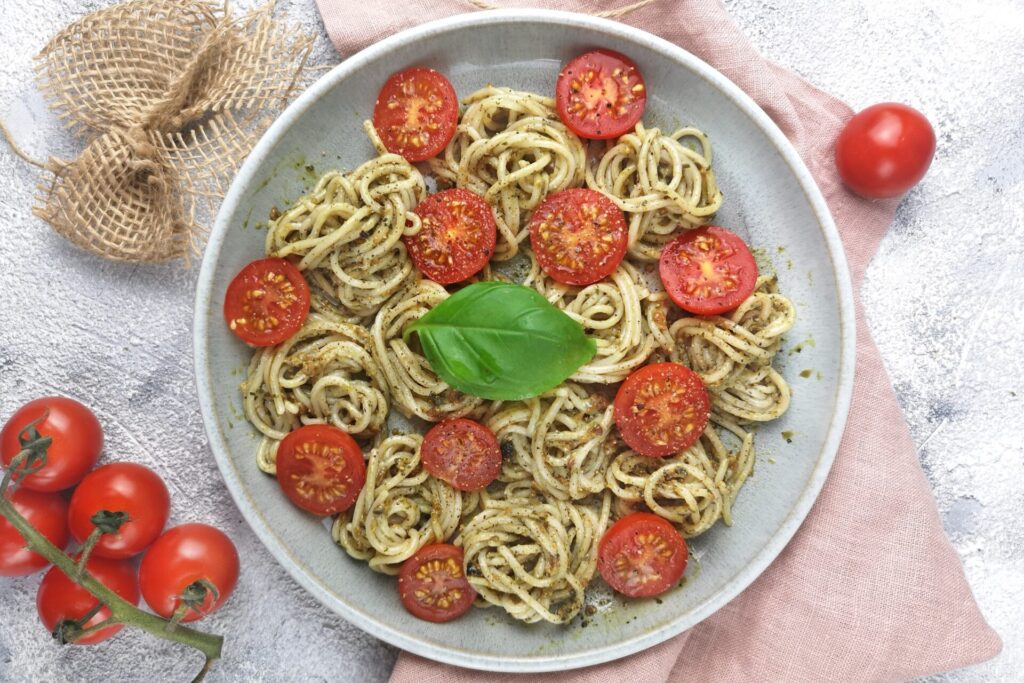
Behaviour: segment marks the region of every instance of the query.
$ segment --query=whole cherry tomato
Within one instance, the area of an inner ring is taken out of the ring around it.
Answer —
[[[98,600],[83,587],[73,582],[57,567],[53,567],[44,577],[37,591],[37,611],[42,622],[52,633],[62,621],[80,620],[98,604]],[[99,581],[131,604],[136,605],[140,599],[137,575],[134,565],[129,561],[90,557],[86,564],[86,570]],[[72,642],[83,645],[98,643],[114,635],[124,627],[122,623],[98,631]],[[95,626],[109,617],[111,613],[108,607],[103,607],[84,624],[83,629]]]
[[[65,397],[53,396],[34,400],[21,407],[8,421],[0,432],[0,458],[7,467],[22,449],[18,437],[34,420],[43,419],[34,426],[40,435],[50,437],[53,441],[47,449],[46,464],[38,471],[18,479],[20,486],[34,490],[51,492],[66,489],[77,484],[94,465],[99,456],[103,441],[102,430],[94,414],[80,402]]]
[[[69,532],[67,522],[67,503],[61,494],[34,491],[19,487],[7,495],[17,511],[36,529],[59,548],[64,549],[69,539]],[[15,576],[31,574],[47,566],[49,562],[42,556],[28,549],[25,540],[13,525],[6,519],[0,516],[0,576]]]
[[[181,621],[188,622],[196,620],[220,607],[232,593],[239,575],[239,557],[233,542],[220,530],[204,524],[192,523],[171,528],[155,541],[143,557],[140,567],[140,588],[145,601],[154,612],[166,618],[171,617],[184,599],[190,605]],[[215,597],[206,584],[210,584],[216,591]]]
[[[922,179],[929,167],[935,151],[936,139],[932,127],[923,114],[908,106],[895,103],[882,103],[867,108],[854,116],[840,133],[836,143],[835,159],[840,178],[853,191],[868,198],[884,198],[902,195]]]
[[[166,486],[157,474],[147,467],[135,463],[117,462],[100,467],[86,476],[75,490],[71,498],[69,510],[69,524],[73,537],[81,544],[95,528],[93,517],[99,513],[123,513],[126,517],[116,532],[103,534],[92,552],[95,556],[119,559],[130,557],[143,551],[161,534],[169,514],[170,500]]]

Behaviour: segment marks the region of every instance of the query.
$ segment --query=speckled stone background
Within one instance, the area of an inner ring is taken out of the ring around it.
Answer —
[[[922,110],[937,128],[939,146],[930,176],[906,197],[868,273],[864,294],[870,325],[888,366],[944,520],[984,614],[1004,639],[1004,652],[991,662],[933,678],[938,681],[1003,681],[1024,677],[1024,447],[1020,438],[1024,404],[1024,106],[1024,8],[1018,0],[835,0],[726,0],[736,20],[766,54],[858,108],[880,101],[899,99]],[[24,401],[43,394],[68,393],[93,407],[107,436],[104,459],[132,459],[157,468],[172,489],[172,522],[203,521],[222,526],[239,545],[244,567],[236,595],[207,625],[227,635],[225,654],[208,681],[385,681],[396,652],[323,608],[294,583],[262,547],[237,513],[209,454],[195,396],[191,355],[191,321],[196,270],[179,265],[131,266],[101,261],[72,247],[30,214],[36,172],[0,146],[0,420]],[[57,647],[36,621],[34,601],[39,576],[0,580],[0,681],[188,681],[200,665],[196,654],[132,631],[94,648]],[[31,57],[63,26],[107,0],[4,0],[0,5],[0,116],[34,156],[75,154],[77,146],[58,126],[32,84]],[[336,61],[311,0],[279,0],[280,11],[319,36],[317,62]]]

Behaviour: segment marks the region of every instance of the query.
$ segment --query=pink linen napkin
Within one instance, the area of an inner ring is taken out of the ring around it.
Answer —
[[[531,680],[553,682],[639,680],[651,683],[688,680],[884,681],[904,680],[984,661],[1000,653],[1001,641],[980,615],[956,554],[945,537],[933,499],[879,353],[870,336],[858,296],[857,307],[857,364],[852,406],[839,454],[821,495],[794,539],[761,577],[723,609],[691,630],[629,658],[571,672],[527,677]],[[897,201],[869,202],[843,188],[833,164],[833,141],[852,111],[842,102],[759,55],[729,17],[720,0],[656,0],[619,18],[679,45],[708,62],[744,89],[776,122],[796,147],[822,190],[839,229],[858,294],[866,268],[893,217]],[[477,10],[472,0],[407,0],[382,11],[378,5],[357,0],[317,0],[329,35],[343,57],[400,30],[440,17]],[[447,683],[459,681],[506,681],[524,677],[469,671],[402,653],[391,677],[395,683]],[[621,8],[629,0],[532,2],[491,0],[502,7],[541,7],[593,13]]]

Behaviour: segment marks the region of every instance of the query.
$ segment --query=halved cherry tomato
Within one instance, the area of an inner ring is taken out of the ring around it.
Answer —
[[[37,611],[42,622],[52,633],[61,622],[81,619],[100,602],[84,588],[70,580],[56,565],[47,572],[39,586],[37,594]],[[91,556],[86,564],[86,570],[99,581],[131,604],[137,605],[139,600],[139,589],[136,571],[132,562],[125,560],[115,560]],[[74,640],[74,644],[94,644],[110,638],[123,628],[123,624],[117,624],[100,630],[85,637]],[[103,607],[84,624],[83,629],[95,626],[110,617],[111,613],[108,607]]]
[[[289,433],[279,444],[276,458],[277,478],[283,492],[298,507],[317,515],[332,515],[345,511],[354,504],[365,482],[366,470],[363,455],[358,445],[350,435],[331,425],[313,424],[301,427]]]
[[[236,585],[239,574],[239,557],[233,542],[220,530],[204,524],[192,523],[174,527],[158,538],[147,551],[140,564],[139,577],[142,596],[153,611],[162,617],[170,618],[184,599],[188,606],[181,621],[190,622],[214,611],[228,599]],[[205,583],[211,584],[216,591],[216,596]]]
[[[631,373],[619,388],[614,401],[614,418],[622,437],[629,446],[639,454],[651,457],[663,457],[689,448],[699,439],[709,421],[710,401],[703,380],[689,368],[678,363],[666,362],[644,366]]]
[[[598,569],[603,579],[615,590],[630,597],[651,597],[665,592],[682,578],[688,561],[688,549],[685,541],[677,530],[667,520],[650,513],[639,512],[629,514],[615,522],[602,536],[598,550]]]
[[[928,170],[934,154],[936,143],[935,132],[925,116],[913,108],[898,103],[882,103],[867,108],[852,117],[840,133],[836,141],[835,160],[839,174],[845,184],[856,193],[871,198],[883,198],[899,196],[918,183]]]
[[[77,542],[82,543],[94,530],[93,516],[102,511],[126,514],[127,520],[122,523],[117,532],[103,534],[94,548],[92,555],[116,559],[128,558],[145,550],[161,533],[169,515],[170,501],[168,489],[158,474],[143,465],[127,462],[115,462],[98,468],[86,476],[74,491],[70,501],[68,516],[70,529]]]
[[[502,467],[502,455],[497,439],[489,428],[475,421],[465,418],[447,419],[434,426],[426,433],[421,449],[421,461],[424,468],[432,475],[446,481],[455,488],[464,491],[473,491],[483,489],[498,477]]]
[[[310,303],[309,287],[303,275],[295,265],[282,258],[267,258],[251,262],[238,273],[229,285],[225,296],[224,309],[225,320],[233,333],[248,344],[259,347],[272,346],[286,340],[302,326],[308,314]]]
[[[556,107],[560,118],[572,131],[581,137],[592,139],[606,139],[615,138],[633,129],[642,116],[647,96],[645,83],[637,67],[627,56],[608,50],[596,50],[576,57],[560,71],[556,84]]]
[[[433,622],[445,622],[455,619],[469,610],[476,596],[476,592],[466,578],[463,565],[464,557],[462,548],[446,543],[426,545],[404,562],[400,571],[398,584],[401,601],[406,609],[416,617]]]
[[[466,189],[454,188],[429,196],[416,207],[415,212],[421,219],[421,229],[414,235],[403,237],[411,258],[417,267],[430,279],[441,284],[452,284],[466,279],[480,271],[488,261],[493,253],[496,241],[497,225],[490,207],[480,196]]]
[[[22,487],[33,490],[51,492],[63,490],[77,484],[94,465],[99,456],[103,441],[102,430],[96,417],[86,406],[72,399],[58,396],[53,396],[33,400],[21,407],[7,422],[0,433],[0,455],[5,466],[9,466],[21,450],[19,436],[31,422],[46,415],[35,427],[41,436],[53,439],[46,452],[46,464],[38,471],[17,480]]]
[[[698,229],[686,230],[664,246],[660,259],[659,273],[666,292],[679,307],[697,315],[714,315],[734,309],[749,297],[756,285],[758,271],[754,257],[745,243],[738,235],[718,226],[707,226]]]
[[[69,532],[67,522],[67,503],[63,497],[56,493],[39,492],[20,487],[6,494],[17,511],[37,530],[59,548],[64,549],[69,539]],[[45,567],[50,563],[44,557],[28,549],[25,540],[17,530],[6,518],[0,517],[0,576],[15,576],[28,575]]]
[[[548,195],[535,210],[530,220],[530,241],[539,266],[551,277],[561,283],[583,286],[598,282],[613,272],[625,255],[628,239],[628,229],[622,211],[604,194],[590,189],[579,188],[565,190]]]
[[[458,102],[454,88],[445,76],[432,69],[415,67],[392,75],[387,80],[378,95],[373,112],[373,124],[387,150],[404,157],[411,162],[422,161],[434,156],[444,149],[455,133],[458,115]]]

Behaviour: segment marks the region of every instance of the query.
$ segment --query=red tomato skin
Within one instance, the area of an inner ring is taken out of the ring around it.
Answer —
[[[497,232],[497,225],[490,207],[477,193],[461,188],[452,188],[429,196],[416,207],[415,212],[421,217],[423,224],[421,231],[415,235],[402,237],[410,256],[417,268],[428,278],[440,284],[447,285],[463,281],[477,273],[487,264],[495,248]],[[450,238],[444,234],[445,220],[457,220],[460,212],[461,217],[475,224],[475,233],[467,236],[462,229],[458,238]],[[431,262],[427,253],[433,248],[450,257],[450,262],[444,265]],[[452,202],[462,202],[462,209],[458,212],[450,207]]]
[[[405,609],[418,618],[435,623],[441,623],[453,620],[463,615],[471,608],[477,593],[466,577],[464,571],[464,554],[462,548],[448,543],[438,543],[425,546],[404,562],[399,573],[398,584],[400,598]],[[415,595],[416,589],[425,585],[417,576],[418,569],[425,564],[434,561],[446,562],[453,560],[459,575],[444,582],[446,586],[461,591],[459,596],[449,607],[441,607],[422,603]]]
[[[56,565],[48,571],[39,586],[37,594],[37,611],[42,622],[51,633],[60,621],[79,619],[89,612],[98,602],[87,590],[71,581]],[[129,603],[137,606],[139,599],[138,574],[130,561],[91,557],[86,564],[87,571],[103,584]],[[74,641],[75,645],[86,645],[98,643],[111,637],[123,628],[123,624],[117,624],[96,632],[84,638]],[[110,610],[104,606],[86,623],[85,628],[95,625],[110,617]]]
[[[28,424],[49,410],[49,415],[35,427],[42,436],[51,436],[53,440],[47,451],[47,463],[41,470],[19,480],[19,485],[32,490],[48,492],[61,491],[77,484],[94,465],[99,456],[103,442],[102,430],[96,417],[86,406],[72,399],[58,396],[52,396],[33,400],[21,407],[7,422],[0,433],[0,453],[4,466],[8,466],[21,449],[18,435]]]
[[[628,228],[622,211],[603,193],[587,188],[573,188],[550,194],[538,205],[531,217],[529,229],[532,250],[539,266],[550,277],[560,283],[578,286],[585,286],[596,283],[613,273],[625,256],[628,244]],[[598,213],[607,223],[599,229],[591,223],[588,227],[579,207],[588,206],[596,207]],[[597,243],[597,237],[610,236],[610,244]],[[573,226],[580,228],[569,230]]]
[[[915,109],[898,103],[880,103],[867,108],[852,117],[839,134],[835,149],[835,161],[840,177],[850,190],[867,198],[887,198],[900,196],[917,184],[925,175],[934,156],[936,141],[934,130],[926,117]]]
[[[466,418],[451,418],[438,423],[426,433],[421,450],[421,462],[428,473],[445,481],[460,491],[474,491],[484,489],[499,476],[502,466],[502,457],[499,444],[493,433],[487,426]],[[468,446],[472,447],[476,457],[459,452]],[[460,455],[460,462],[450,462],[450,454]]]
[[[70,539],[67,521],[68,502],[60,494],[34,491],[19,487],[6,494],[17,511],[35,528],[60,549],[64,549]],[[0,517],[0,576],[21,576],[31,574],[49,565],[49,561],[42,556],[27,549],[25,540],[17,530],[6,518]]]
[[[350,435],[335,427],[323,424],[309,424],[292,431],[280,442],[277,452],[277,479],[283,492],[296,506],[313,514],[325,516],[344,512],[354,504],[365,482],[366,475],[365,464],[361,449]],[[308,441],[340,447],[345,461],[345,475],[346,493],[336,500],[318,504],[303,497],[290,482],[291,475],[303,475],[302,468],[295,456],[295,450]]]
[[[614,400],[614,419],[624,441],[638,454],[650,457],[663,457],[677,453],[688,448],[698,441],[706,426],[710,413],[710,401],[703,380],[689,368],[675,362],[664,362],[647,365],[633,371],[620,386]],[[667,377],[672,379],[682,388],[688,403],[687,407],[693,410],[694,428],[688,437],[679,437],[662,444],[650,443],[634,420],[632,413],[637,395],[647,382],[660,380]]]
[[[458,117],[458,99],[455,91],[449,80],[442,74],[432,69],[421,67],[414,67],[391,75],[382,87],[374,106],[373,125],[388,151],[403,156],[407,161],[414,162],[424,161],[438,154],[453,138],[456,130]],[[419,86],[429,89],[431,95],[437,98],[438,111],[426,114],[437,127],[433,131],[422,125],[413,130],[406,130],[403,125],[407,119],[406,110],[401,105],[393,108],[388,105],[391,97],[402,95],[405,89]],[[427,139],[420,144],[414,144],[410,141],[417,135]],[[401,133],[410,134],[410,140],[401,140]],[[397,126],[401,131],[392,132],[392,126]]]
[[[747,299],[756,288],[758,269],[754,256],[744,241],[736,234],[720,226],[711,225],[682,232],[664,246],[659,261],[659,275],[666,292],[677,306],[691,313],[704,316],[717,315],[733,310]],[[705,238],[713,239],[732,252],[723,266],[730,268],[738,281],[736,289],[705,298],[688,295],[683,288],[686,278],[685,268],[680,261],[686,251],[692,247],[694,241]]]
[[[154,471],[142,465],[126,462],[106,464],[87,475],[72,494],[68,516],[71,533],[77,542],[82,543],[94,529],[90,518],[98,511],[127,512],[129,517],[116,534],[104,534],[94,548],[93,555],[113,559],[124,559],[140,553],[160,535],[169,516],[170,500],[166,485]]]
[[[688,552],[685,540],[667,520],[651,513],[635,512],[620,518],[602,536],[598,549],[598,570],[604,580],[617,592],[634,598],[651,597],[663,593],[678,583],[684,574],[688,560]],[[662,560],[658,578],[640,586],[631,586],[620,578],[615,569],[615,558],[622,551],[633,561],[641,558],[636,539],[645,533],[657,535],[664,543],[664,547],[671,550],[671,556]]]
[[[572,60],[560,71],[556,84],[556,109],[561,120],[574,133],[582,138],[600,140],[616,138],[634,129],[637,122],[642,118],[647,98],[646,85],[640,72],[633,61],[624,55],[610,50],[600,49],[580,55]],[[573,77],[595,66],[603,73],[611,72],[617,68],[626,72],[628,81],[625,85],[629,102],[624,105],[626,110],[620,117],[607,118],[610,107],[605,107],[605,118],[603,123],[578,120],[570,111],[573,94],[572,85]],[[638,86],[638,91],[632,91]]]
[[[310,305],[310,295],[308,283],[297,266],[285,259],[273,257],[254,260],[241,269],[231,281],[225,293],[223,315],[230,331],[237,337],[249,345],[257,348],[273,346],[286,340],[301,328],[307,318]],[[260,281],[270,275],[283,275],[293,289],[286,295],[288,299],[283,311],[276,297],[274,301],[278,308],[273,315],[280,322],[263,330],[254,329],[247,324],[239,324],[239,320],[247,320],[252,316],[244,310],[247,292],[254,289],[270,291],[275,285]]]
[[[153,543],[142,558],[139,574],[141,593],[147,605],[157,614],[170,619],[179,604],[182,591],[197,580],[205,579],[217,588],[218,596],[215,602],[212,594],[208,593],[199,613],[193,609],[188,611],[181,621],[190,623],[219,608],[233,593],[239,574],[239,557],[233,542],[220,530],[204,524],[192,523],[171,528]]]

